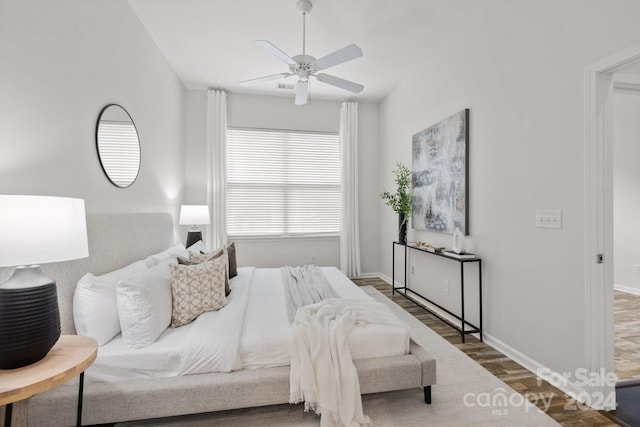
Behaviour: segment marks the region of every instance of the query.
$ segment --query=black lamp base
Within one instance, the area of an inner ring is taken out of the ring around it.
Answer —
[[[186,243],[186,247],[188,248],[197,242],[201,240],[202,240],[202,232],[200,231],[189,231],[188,234]]]
[[[44,275],[38,266],[19,267],[9,280],[0,285],[0,369],[12,369],[22,367],[36,362],[44,358],[57,341],[60,335],[60,322],[56,283]]]

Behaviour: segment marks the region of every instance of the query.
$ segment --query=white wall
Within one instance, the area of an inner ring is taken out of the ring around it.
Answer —
[[[613,100],[613,133],[614,155],[613,181],[614,189],[613,195],[614,211],[614,282],[616,286],[632,292],[640,292],[640,275],[636,271],[636,266],[640,266],[640,168],[638,168],[638,159],[640,159],[640,92],[627,91],[623,93],[614,93]]]
[[[68,0],[52,2],[45,0],[0,0],[0,194],[41,194],[84,198],[87,212],[94,213],[163,211],[176,214],[184,188],[184,109],[185,89],[125,0]],[[141,141],[141,167],[137,181],[128,189],[120,189],[111,184],[102,171],[95,147],[95,124],[103,105],[116,102],[126,108],[135,122]]]
[[[267,128],[338,132],[341,102],[312,99],[307,106],[295,106],[292,97],[257,96],[231,93],[228,97],[228,125],[232,127]],[[360,147],[359,160],[361,240],[362,271],[372,273],[379,272],[378,231],[377,189],[378,139],[378,105],[373,103],[359,103],[359,141]],[[317,264],[339,266],[339,242],[337,238],[316,238],[310,239],[293,238],[289,239],[240,239],[236,241],[239,265],[251,265],[265,267],[310,263],[314,256]],[[187,91],[187,137],[187,202],[197,204],[206,203],[206,91]]]
[[[584,241],[584,163],[584,98],[583,79],[586,66],[640,41],[640,3],[631,0],[606,2],[573,0],[560,2],[549,0],[535,2],[504,0],[476,1],[468,0],[434,4],[433,36],[439,43],[427,43],[428,48],[411,53],[424,58],[423,64],[407,76],[381,104],[380,190],[394,188],[392,170],[397,160],[411,166],[411,135],[464,108],[470,108],[470,248],[483,258],[485,328],[490,342],[526,359],[529,365],[545,366],[559,372],[572,372],[585,365]],[[384,275],[391,275],[391,241],[396,238],[397,215],[379,201],[381,262]],[[535,229],[536,209],[561,209],[564,223],[561,230]],[[411,231],[409,238],[451,247],[451,235]]]

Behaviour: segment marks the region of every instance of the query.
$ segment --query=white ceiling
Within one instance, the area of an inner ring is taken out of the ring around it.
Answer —
[[[260,39],[268,40],[291,57],[302,53],[302,18],[296,6],[296,0],[130,0],[133,9],[181,80],[188,89],[220,88],[233,92],[293,96],[293,91],[276,88],[275,81],[248,88],[238,86],[241,81],[282,72],[288,72],[288,66],[252,43]],[[307,34],[306,45],[307,54],[318,58],[352,43],[361,47],[364,53],[363,57],[329,68],[326,73],[365,85],[365,89],[356,95],[314,80],[311,81],[311,97],[340,100],[352,99],[377,101],[383,98],[397,83],[416,58],[415,52],[433,42],[424,29],[430,28],[431,34],[437,34],[437,26],[443,26],[427,8],[431,1],[423,0],[313,0],[313,9],[306,21]],[[287,83],[296,83],[293,76]]]

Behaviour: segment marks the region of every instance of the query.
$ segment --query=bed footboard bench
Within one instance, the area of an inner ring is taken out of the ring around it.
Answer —
[[[211,373],[168,378],[153,378],[128,382],[108,383],[85,383],[83,424],[98,424],[174,416],[288,403],[289,393],[289,366],[273,368],[247,369],[229,373]],[[414,388],[423,388],[425,395],[425,403],[430,403],[431,385],[436,384],[436,361],[420,346],[412,342],[410,355],[365,359],[355,361],[363,394],[383,392]],[[77,394],[77,384],[68,384],[29,399],[23,408],[16,408],[14,415],[15,425],[41,426],[46,427],[74,425]],[[23,419],[21,424],[18,417]]]

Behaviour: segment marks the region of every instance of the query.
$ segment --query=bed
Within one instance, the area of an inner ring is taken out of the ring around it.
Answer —
[[[131,358],[118,336],[99,349],[99,359],[85,374],[83,424],[98,424],[287,403],[289,399],[289,380],[288,351],[285,345],[279,344],[286,336],[262,341],[269,322],[257,322],[267,326],[262,331],[244,332],[239,346],[243,369],[226,372],[207,372],[207,368],[193,368],[193,364],[175,363],[182,355],[174,354],[189,333],[182,328],[166,331],[172,338],[159,340],[165,346],[160,350],[147,347],[149,352],[160,351],[148,359],[166,365],[160,371],[167,371],[167,365],[176,369],[166,374],[149,373],[149,369],[117,369],[118,363]],[[72,310],[73,293],[79,278],[87,272],[99,274],[113,270],[172,246],[175,242],[173,219],[169,214],[89,215],[87,219],[90,255],[87,259],[46,266],[47,273],[57,280],[63,334],[75,334]],[[409,352],[401,351],[403,337],[396,337],[396,345],[389,345],[379,354],[372,354],[370,349],[384,347],[365,334],[350,342],[356,348],[362,348],[363,356],[354,349],[354,360],[360,380],[362,394],[423,387],[426,401],[430,402],[430,386],[436,382],[435,361],[426,350],[412,342],[408,342]],[[14,421],[33,426],[74,425],[78,384],[68,384],[32,398],[14,407]],[[258,294],[245,302],[249,305],[274,297],[277,289],[268,287],[280,270],[243,267],[232,281],[232,299],[239,296],[247,283],[263,283],[246,291],[257,289]],[[357,297],[361,290],[351,284],[336,268],[325,268],[325,275],[337,288],[342,297]],[[257,307],[248,307],[247,318],[253,313],[259,319]],[[149,368],[150,362],[146,361],[142,366]],[[179,366],[189,366],[181,372]],[[283,322],[275,317],[272,322]],[[394,339],[393,333],[385,338]]]

